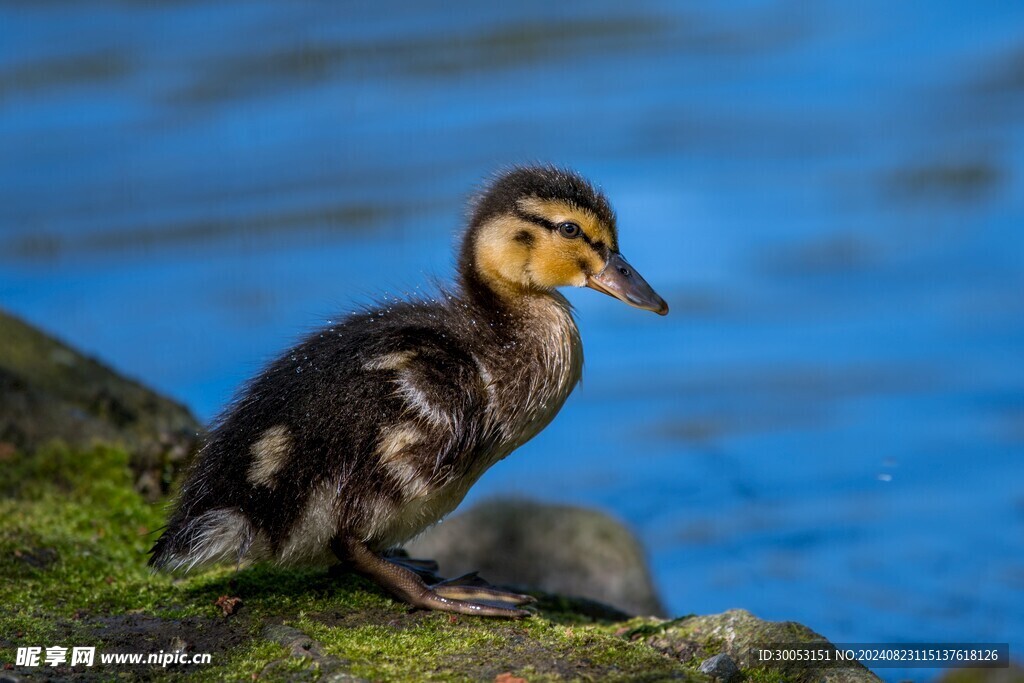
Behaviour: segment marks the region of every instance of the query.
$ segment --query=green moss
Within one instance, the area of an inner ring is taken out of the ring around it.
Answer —
[[[751,668],[743,671],[744,676],[747,683],[787,683],[788,680],[784,674],[779,670],[763,668]]]
[[[605,680],[687,676],[677,661],[618,636],[611,620],[590,616],[574,601],[548,597],[541,602],[545,615],[517,622],[484,620],[408,610],[361,577],[313,569],[299,570],[257,566],[238,571],[227,567],[184,578],[152,573],[145,565],[147,551],[163,521],[163,506],[146,503],[132,488],[128,454],[121,450],[99,446],[83,452],[54,444],[29,456],[17,454],[5,463],[6,477],[0,490],[0,515],[7,521],[0,530],[0,599],[8,608],[0,613],[0,660],[12,664],[17,646],[96,645],[97,651],[144,652],[170,651],[174,637],[184,639],[194,652],[211,652],[213,663],[205,667],[134,668],[129,675],[145,678],[188,674],[204,680],[311,680],[336,670],[375,680],[476,680],[510,672],[534,681],[584,677]],[[317,643],[310,651],[296,650],[266,637],[263,627],[276,622],[299,630]],[[214,602],[225,594],[243,600],[237,613],[226,618]]]
[[[218,657],[213,662],[213,666],[204,668],[195,667],[189,674],[190,680],[203,681],[244,681],[248,683],[268,668],[274,662],[285,660],[285,666],[275,669],[276,673],[281,673],[283,678],[289,678],[287,674],[311,671],[309,663],[296,657],[293,661],[285,647],[280,644],[259,639],[253,639],[248,643]]]
[[[449,660],[472,653],[478,649],[486,651],[499,646],[499,635],[490,631],[482,632],[477,629],[445,629],[436,624],[421,623],[409,628],[397,629],[384,625],[368,625],[354,628],[332,627],[308,617],[302,617],[295,624],[300,630],[325,643],[328,652],[358,663],[352,673],[369,678],[392,678],[404,672],[408,674],[411,666],[427,663],[435,665],[438,660]],[[452,673],[434,670],[433,674]]]
[[[789,639],[787,642],[806,642],[821,641],[820,637],[808,628],[795,622],[784,622],[782,626]]]
[[[49,616],[69,617],[82,611],[105,612],[133,609],[150,609],[174,595],[169,578],[153,576],[145,567],[145,553],[151,541],[150,532],[161,525],[161,511],[145,503],[132,491],[127,473],[127,456],[121,451],[99,447],[90,452],[75,453],[57,445],[30,457],[18,456],[11,465],[8,486],[17,490],[16,497],[0,498],[0,516],[7,521],[0,531],[0,576],[17,579],[0,584],[0,601],[13,607],[13,613],[0,618],[25,617],[44,611]]]
[[[492,620],[413,610],[391,599],[369,581],[351,574],[257,566],[238,571],[226,567],[180,578],[151,572],[146,566],[146,553],[163,521],[163,506],[146,503],[132,488],[128,457],[123,451],[100,446],[84,451],[55,446],[5,461],[6,477],[0,488],[0,605],[0,665],[13,662],[17,646],[97,646],[97,651],[153,653],[184,646],[192,653],[211,653],[211,665],[143,666],[93,670],[100,677],[154,678],[197,677],[201,680],[327,680],[354,676],[372,680],[477,681],[509,673],[532,681],[561,680],[641,681],[707,680],[695,671],[694,651],[675,648],[673,638],[699,639],[702,654],[716,633],[691,634],[703,617],[660,622],[648,619],[621,620],[613,610],[583,601],[544,595],[537,604],[538,616],[520,621]],[[215,604],[222,595],[241,599],[241,607],[228,617]],[[782,680],[754,671],[752,680]]]
[[[532,680],[559,680],[583,674],[601,680],[635,680],[639,677],[651,680],[686,676],[678,663],[638,643],[631,643],[609,633],[601,626],[565,627],[540,618],[517,622],[483,622],[441,614],[425,614],[388,623],[349,627],[324,623],[321,617],[309,615],[296,620],[295,627],[322,643],[325,652],[351,662],[352,674],[374,680],[404,680],[412,677],[418,680],[490,680],[502,673],[509,673]]]
[[[644,638],[661,633],[669,629],[681,626],[685,622],[696,615],[692,614],[666,621],[652,621],[649,619],[641,618],[631,621],[636,624],[631,627],[625,632],[624,637],[631,640],[639,638]]]

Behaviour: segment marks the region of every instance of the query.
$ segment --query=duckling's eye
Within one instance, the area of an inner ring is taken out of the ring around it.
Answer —
[[[558,225],[558,230],[560,235],[566,238],[572,239],[580,236],[582,232],[579,225],[573,222],[564,222]]]

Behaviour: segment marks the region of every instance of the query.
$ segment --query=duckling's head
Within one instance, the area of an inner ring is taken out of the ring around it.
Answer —
[[[633,306],[665,315],[668,311],[667,304],[626,261],[619,252],[614,212],[605,197],[583,178],[572,172],[552,167],[528,167],[513,169],[498,176],[476,201],[461,253],[460,269],[466,283],[482,282],[501,295],[508,297],[552,290],[561,286],[587,286],[610,295]]]

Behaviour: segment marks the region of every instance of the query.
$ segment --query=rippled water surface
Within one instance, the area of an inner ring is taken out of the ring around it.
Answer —
[[[0,7],[0,304],[187,403],[203,418],[211,418],[241,381],[303,332],[380,292],[414,292],[433,276],[447,277],[466,196],[486,174],[508,163],[541,160],[574,166],[601,184],[619,211],[622,250],[673,307],[665,320],[590,292],[573,292],[587,353],[586,379],[551,428],[485,476],[470,497],[508,492],[600,506],[631,522],[647,542],[667,604],[675,614],[744,607],[765,618],[801,620],[836,641],[1005,641],[1024,653],[1024,18],[1021,3],[858,3],[592,3],[575,9],[540,1],[440,13],[413,2],[325,13],[327,6],[274,3],[8,3]]]

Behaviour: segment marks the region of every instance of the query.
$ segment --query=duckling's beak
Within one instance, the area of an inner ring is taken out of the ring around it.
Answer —
[[[666,315],[669,309],[667,304],[651,287],[640,274],[636,272],[620,254],[616,253],[611,256],[602,272],[596,275],[588,276],[586,283],[588,287],[609,295],[640,309],[652,311],[660,315]]]

